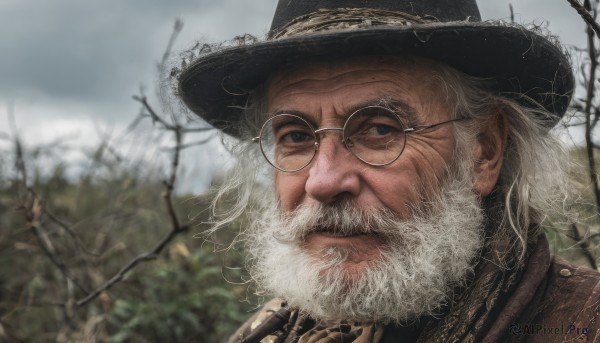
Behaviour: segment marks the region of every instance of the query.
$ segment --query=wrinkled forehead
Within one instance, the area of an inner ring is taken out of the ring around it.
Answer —
[[[331,102],[333,107],[343,110],[362,103],[375,105],[377,101],[389,101],[393,103],[410,102],[415,108],[436,107],[436,100],[448,97],[438,95],[445,88],[443,78],[440,72],[444,66],[433,61],[414,57],[367,56],[333,61],[315,61],[287,67],[272,74],[266,84],[267,107],[270,113],[287,110],[289,106],[316,106],[315,102]]]

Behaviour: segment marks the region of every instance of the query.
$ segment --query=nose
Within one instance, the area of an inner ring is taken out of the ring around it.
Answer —
[[[341,132],[336,132],[330,131],[321,133],[321,137],[318,149],[314,158],[309,167],[309,174],[305,186],[306,194],[311,198],[319,202],[327,204],[339,201],[345,198],[353,198],[359,195],[361,185],[358,170],[362,167],[360,162],[346,149],[341,139]]]

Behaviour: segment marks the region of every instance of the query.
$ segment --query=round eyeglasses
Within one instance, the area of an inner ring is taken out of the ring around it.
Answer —
[[[420,133],[426,130],[445,124],[463,120],[464,118],[454,119],[430,125],[422,125],[405,128],[400,117],[394,112],[386,107],[376,106],[367,106],[356,111],[348,117],[343,127],[339,128],[323,128],[315,129],[305,118],[292,114],[277,114],[266,120],[261,129],[259,136],[252,139],[256,143],[260,143],[261,151],[268,162],[277,169],[286,172],[293,172],[298,171],[310,164],[319,148],[319,134],[328,131],[342,131],[342,141],[348,150],[361,161],[372,166],[385,166],[397,160],[404,150],[406,142],[406,135],[412,133]]]

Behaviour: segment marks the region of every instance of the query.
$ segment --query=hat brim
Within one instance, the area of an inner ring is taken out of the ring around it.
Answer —
[[[513,98],[528,106],[540,104],[548,111],[555,114],[556,118],[547,120],[547,127],[552,127],[565,112],[569,104],[574,84],[573,74],[568,58],[554,43],[542,36],[523,28],[485,23],[454,22],[449,23],[414,25],[400,28],[386,26],[348,31],[332,31],[257,43],[229,48],[200,57],[181,72],[179,77],[178,94],[187,106],[210,124],[232,136],[239,136],[235,126],[243,112],[240,108],[246,105],[247,94],[266,80],[271,73],[286,66],[318,60],[332,60],[357,56],[374,55],[404,55],[421,56],[447,64],[469,75],[494,79],[494,92]]]

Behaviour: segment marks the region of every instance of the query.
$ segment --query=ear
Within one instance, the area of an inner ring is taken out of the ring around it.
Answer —
[[[500,110],[498,114],[481,123],[474,151],[474,191],[482,198],[488,196],[494,188],[498,180],[502,166],[508,131],[508,123],[503,113]]]

